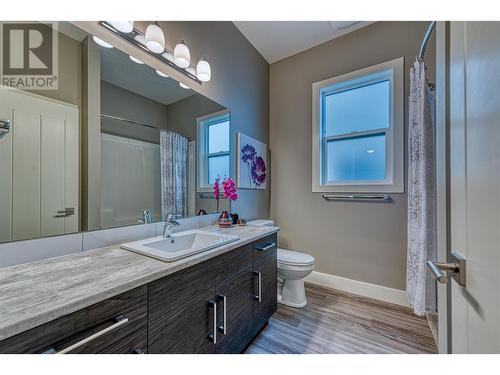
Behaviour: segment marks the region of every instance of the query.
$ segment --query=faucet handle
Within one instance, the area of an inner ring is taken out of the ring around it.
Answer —
[[[166,220],[168,221],[173,220],[180,218],[181,218],[181,215],[180,215],[173,213],[168,213],[167,216]]]

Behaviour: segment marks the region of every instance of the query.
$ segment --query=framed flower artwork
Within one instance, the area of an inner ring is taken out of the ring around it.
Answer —
[[[267,145],[255,139],[241,133],[237,133],[237,182],[238,188],[259,189],[266,189],[268,176],[267,163]]]

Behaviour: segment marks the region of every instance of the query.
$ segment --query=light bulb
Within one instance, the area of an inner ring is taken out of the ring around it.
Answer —
[[[183,41],[182,41],[176,45],[174,49],[174,60],[175,64],[181,68],[185,68],[189,67],[190,63],[190,53],[189,48],[185,45]]]
[[[112,48],[114,47],[110,44],[95,36],[93,36],[93,40],[99,45],[105,48]]]
[[[158,75],[165,78],[168,78],[169,76],[162,72],[158,70],[155,70]]]
[[[134,57],[129,55],[130,60],[138,64],[143,64],[145,63],[140,60]]]
[[[196,74],[197,77],[200,81],[205,82],[210,81],[211,77],[211,69],[210,65],[205,58],[201,58],[203,59],[200,59],[197,65]]]
[[[149,50],[155,53],[163,53],[165,44],[165,38],[162,30],[157,24],[151,24],[147,27],[145,35],[146,45]]]
[[[111,26],[112,26],[119,31],[125,33],[129,33],[133,31],[134,21],[108,21]]]
[[[190,87],[180,82],[179,81],[179,86],[185,89],[190,89]]]

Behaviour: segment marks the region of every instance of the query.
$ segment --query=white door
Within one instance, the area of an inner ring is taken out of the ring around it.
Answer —
[[[18,90],[0,87],[0,117],[12,120],[9,135],[0,139],[0,171],[1,175],[0,218],[0,241],[17,240],[75,232],[79,229],[78,191],[79,187],[79,146],[78,142],[79,132],[79,113],[77,107],[41,96]],[[67,214],[67,209],[74,209],[73,214]]]
[[[461,287],[454,279],[449,281],[451,289],[451,352],[456,353],[500,353],[500,73],[500,22],[452,22],[450,26],[449,107],[450,138],[450,249],[459,253],[466,259],[466,287]]]

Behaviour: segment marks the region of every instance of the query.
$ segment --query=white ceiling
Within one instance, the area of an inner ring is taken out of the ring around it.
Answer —
[[[235,25],[270,64],[336,38],[368,25],[373,22],[349,21],[233,21]]]

